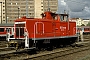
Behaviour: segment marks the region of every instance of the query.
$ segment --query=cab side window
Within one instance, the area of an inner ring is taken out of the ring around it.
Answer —
[[[60,15],[60,20],[63,21],[68,21],[68,16],[66,15]]]

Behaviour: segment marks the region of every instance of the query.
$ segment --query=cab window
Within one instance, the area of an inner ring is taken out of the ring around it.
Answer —
[[[55,20],[59,19],[58,18],[57,15],[53,16],[54,21]]]
[[[60,15],[60,20],[63,21],[68,21],[68,15]]]
[[[4,32],[4,28],[0,28],[0,32]]]

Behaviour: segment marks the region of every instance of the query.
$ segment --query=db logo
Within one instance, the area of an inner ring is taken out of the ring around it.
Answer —
[[[65,31],[66,29],[66,27],[64,26],[60,26],[61,31]]]

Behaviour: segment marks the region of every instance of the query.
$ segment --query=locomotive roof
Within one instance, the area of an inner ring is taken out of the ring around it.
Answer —
[[[68,14],[61,14],[51,13],[51,15],[59,15],[68,16]]]
[[[6,26],[10,26],[8,27],[13,26],[15,25],[13,24],[0,24],[0,26],[4,26],[2,27]]]
[[[61,15],[68,16],[68,14],[58,14]]]
[[[52,19],[52,17],[56,16],[56,15],[63,15],[63,16],[68,16],[68,14],[57,14],[57,13],[54,13],[50,11],[47,11],[41,14],[42,17],[42,19],[43,17],[46,17],[46,19]],[[36,20],[39,19],[39,18],[26,18],[26,16],[24,16],[20,18],[15,20],[15,22],[19,22],[19,21],[21,22],[21,21],[32,20],[34,19],[34,20],[36,19]],[[41,18],[40,18],[41,19]],[[44,19],[45,19],[45,18]]]

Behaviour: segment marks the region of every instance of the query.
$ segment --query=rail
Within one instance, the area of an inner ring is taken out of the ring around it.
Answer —
[[[35,60],[33,59],[38,60],[52,60],[56,58],[63,57],[67,56],[65,55],[70,55],[76,53],[82,52],[85,51],[90,50],[90,46],[89,48],[90,44],[90,42],[86,43],[83,43],[83,45],[81,44],[74,47],[70,47],[62,48],[51,51],[47,51],[39,52],[35,54],[34,51],[33,53],[32,51],[30,56],[30,51],[28,52],[29,54],[28,56],[27,52],[26,54],[24,49],[23,53],[21,50],[22,53],[19,54],[17,51],[17,55],[15,55],[16,54],[12,52],[12,54],[10,50],[10,54],[11,53],[10,55],[8,52],[5,52],[3,56],[0,57],[5,59],[6,58],[11,59],[10,58],[13,60],[14,60],[16,59],[11,57],[15,57],[16,56],[17,58],[19,60]],[[87,44],[87,45],[86,46],[86,44]],[[1,53],[1,55],[2,55],[2,54]],[[9,58],[8,57],[9,55]],[[20,58],[20,56],[21,56],[21,57]],[[23,57],[22,58],[22,56],[23,56]]]
[[[30,56],[28,58],[24,58],[22,59],[29,60],[35,60],[33,59],[38,60],[44,60],[42,59],[47,60],[52,60],[56,58],[63,57],[67,55],[69,55],[77,53],[82,52],[86,50],[90,50],[90,46],[89,48],[90,45],[85,45],[87,46],[82,46],[71,48],[63,49],[59,50],[46,53],[43,53]]]

